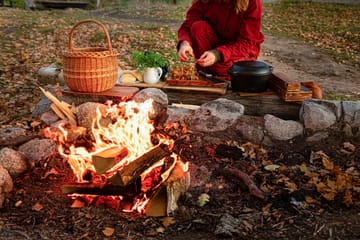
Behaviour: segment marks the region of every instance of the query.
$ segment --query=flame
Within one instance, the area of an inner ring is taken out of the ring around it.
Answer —
[[[70,141],[75,137],[71,136],[70,131],[75,132],[80,135],[85,135],[82,129],[76,128],[67,130],[64,125],[59,125],[54,133],[50,128],[45,129],[45,135],[50,138],[55,139],[59,144],[58,148],[59,152],[68,162],[74,173],[79,183],[90,181],[85,179],[86,174],[90,172],[101,179],[112,176],[126,165],[135,160],[151,149],[155,147],[152,140],[152,134],[155,130],[153,121],[148,117],[154,113],[153,104],[153,100],[149,99],[142,103],[138,103],[133,101],[121,102],[117,104],[107,103],[106,113],[102,113],[98,107],[96,117],[93,121],[91,129],[88,135],[91,135],[91,144],[85,147]],[[142,191],[133,201],[132,207],[128,211],[133,211],[144,212],[145,206],[150,200],[149,196],[154,192],[151,188],[156,189],[169,177],[176,164],[180,164],[185,173],[188,169],[188,165],[183,163],[178,155],[172,153],[171,158],[175,160],[171,164],[164,172],[160,172],[164,163],[164,158],[151,166],[141,174],[142,186]],[[117,160],[105,173],[98,174],[93,161],[94,157],[99,156],[106,158],[107,155]],[[158,144],[166,143],[171,148],[173,141],[159,136]],[[157,175],[156,179],[152,179],[152,174]],[[119,159],[118,157],[120,152],[123,153]],[[73,197],[78,196],[74,193]],[[150,181],[144,181],[145,178]],[[95,181],[95,178],[90,180]]]
[[[92,157],[103,151],[112,147],[126,148],[129,153],[108,172],[119,169],[143,154],[153,147],[151,140],[151,133],[154,129],[153,122],[148,116],[154,112],[152,105],[153,101],[150,99],[142,103],[137,103],[133,101],[126,102],[122,102],[112,105],[108,103],[106,115],[103,117],[98,107],[97,112],[97,116],[92,125],[91,134],[94,140],[91,149],[83,147],[76,147],[73,145],[66,147],[65,143],[69,133],[61,126],[57,127],[63,134],[57,139],[62,143],[59,147],[59,153],[66,158],[79,182],[85,182],[84,175],[89,171],[95,171],[92,161]],[[110,122],[107,126],[103,126],[101,121],[107,118]]]

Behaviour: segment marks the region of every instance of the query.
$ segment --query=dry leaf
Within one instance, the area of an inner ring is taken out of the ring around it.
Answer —
[[[115,229],[114,228],[106,227],[102,232],[105,236],[109,237],[113,235],[115,231]]]
[[[32,210],[37,211],[41,211],[43,209],[43,205],[39,203],[36,203],[36,204],[32,206]]]
[[[162,225],[166,228],[171,225],[175,223],[176,222],[174,217],[164,217],[162,220]]]
[[[75,199],[71,206],[71,208],[81,208],[85,207],[85,203],[77,199]]]

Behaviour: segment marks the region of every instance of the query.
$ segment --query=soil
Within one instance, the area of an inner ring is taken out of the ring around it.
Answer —
[[[73,201],[61,193],[61,186],[72,177],[69,167],[58,155],[37,163],[29,172],[15,180],[14,189],[7,198],[4,208],[0,209],[0,239],[222,239],[360,239],[360,229],[359,176],[353,180],[357,188],[353,195],[353,204],[349,205],[344,204],[340,195],[331,201],[322,198],[315,189],[300,188],[292,193],[282,182],[276,182],[278,172],[269,172],[264,170],[260,155],[254,158],[236,155],[237,149],[232,147],[229,151],[220,151],[219,146],[230,146],[225,140],[226,134],[212,137],[194,133],[188,141],[179,142],[176,149],[185,161],[189,161],[194,166],[203,166],[209,171],[209,178],[205,186],[191,188],[179,201],[179,209],[169,218],[159,218],[147,217],[134,213],[128,213],[103,205],[91,205],[80,208],[71,208]],[[321,86],[325,93],[339,95],[346,95],[353,99],[360,99],[360,66],[350,66],[335,63],[331,58],[317,49],[295,40],[267,35],[263,47],[261,59],[271,64],[276,71],[284,72],[296,81],[315,81]],[[360,158],[360,143],[335,134],[321,142],[310,144],[301,140],[281,143],[273,147],[264,148],[267,155],[266,159],[279,165],[288,166],[299,166],[305,162],[310,167],[311,152],[322,151],[342,170],[348,169],[359,170]],[[238,168],[250,176],[257,186],[267,181],[271,190],[264,201],[251,195],[243,182],[234,177],[229,177],[221,170],[227,166]],[[214,232],[220,224],[220,218],[228,213],[239,220],[238,229],[233,234],[217,235]],[[299,185],[306,180],[303,173],[296,171],[287,171],[288,177]],[[197,204],[198,195],[206,193],[210,196],[210,200],[203,208]],[[350,142],[355,146],[355,150],[347,153],[342,151],[344,142]],[[306,195],[316,198],[318,202],[310,206],[304,205]],[[103,231],[108,227],[115,232],[107,236]],[[315,169],[324,173],[324,167],[314,164]],[[262,152],[257,146],[253,146],[253,150]],[[173,23],[174,30],[179,23]],[[140,22],[147,19],[135,19]],[[200,177],[195,175],[191,178]]]

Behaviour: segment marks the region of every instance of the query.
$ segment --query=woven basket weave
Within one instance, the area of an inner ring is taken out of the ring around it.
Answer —
[[[78,22],[71,30],[69,38],[69,48],[63,54],[63,74],[66,85],[73,91],[84,92],[101,92],[110,89],[115,86],[118,76],[117,51],[112,49],[109,34],[105,26],[96,20],[89,19]],[[98,48],[93,47],[85,48],[74,48],[73,43],[73,37],[75,29],[80,25],[86,23],[94,23],[101,27],[106,36],[107,48]]]

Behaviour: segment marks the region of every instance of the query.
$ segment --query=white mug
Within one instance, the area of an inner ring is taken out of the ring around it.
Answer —
[[[162,68],[158,67],[149,67],[145,69],[144,76],[144,82],[150,84],[156,84],[160,80],[163,70],[162,72]]]

